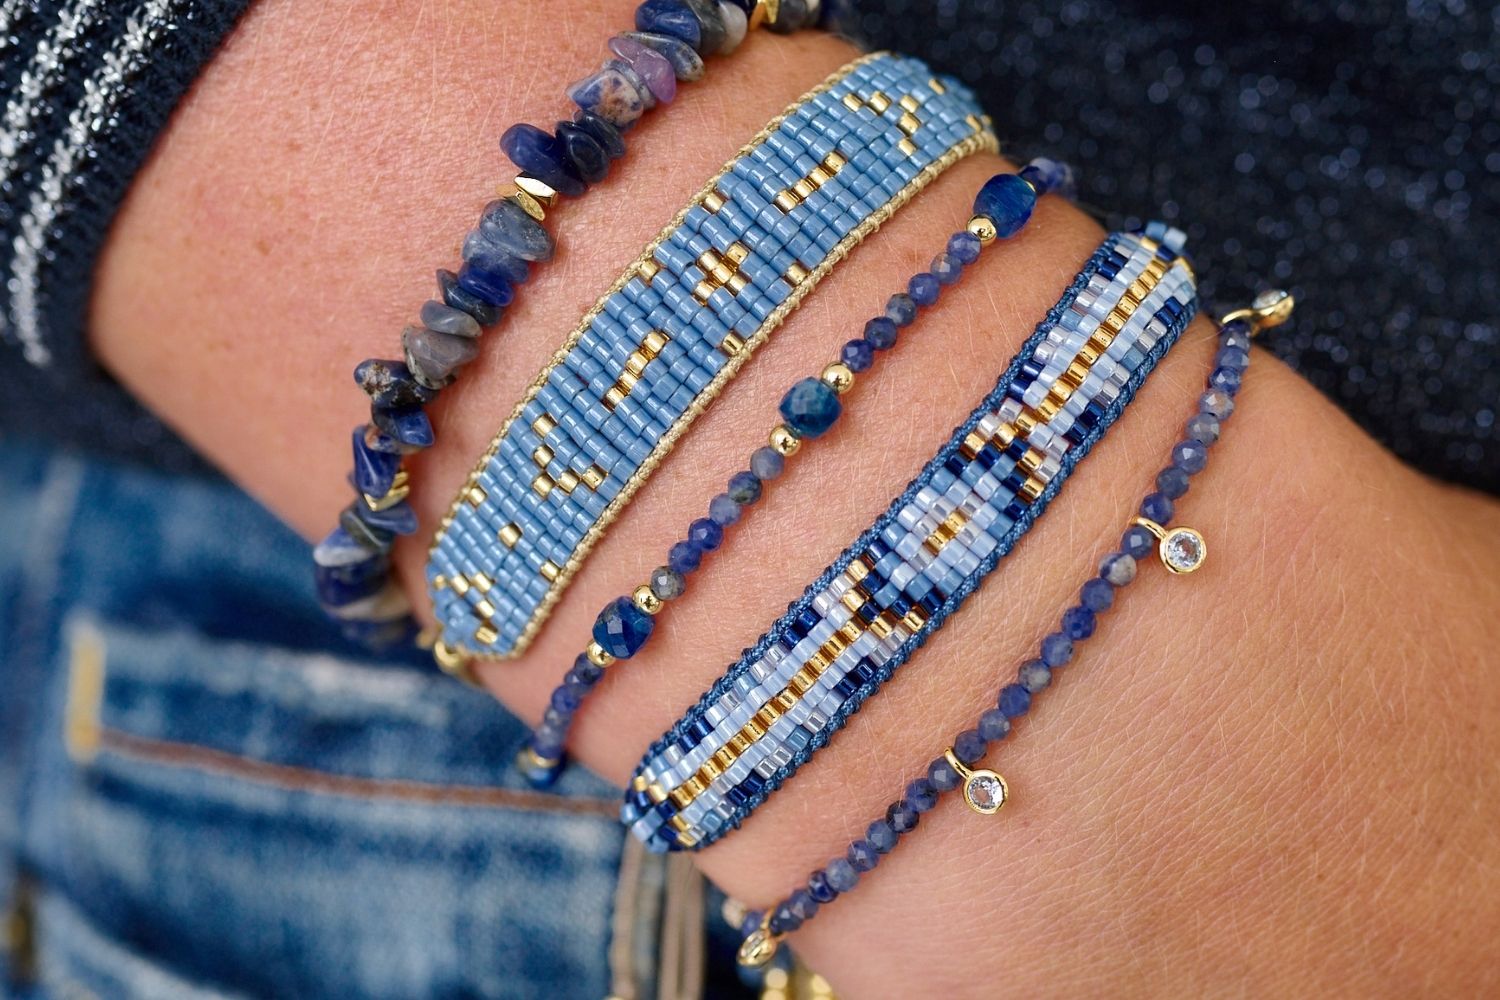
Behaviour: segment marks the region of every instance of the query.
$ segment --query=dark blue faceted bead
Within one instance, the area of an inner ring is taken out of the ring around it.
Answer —
[[[477,257],[468,260],[463,264],[458,274],[458,288],[494,307],[503,308],[511,303],[514,295],[512,285],[497,272],[489,268],[486,264],[493,263],[493,258]]]
[[[561,712],[550,706],[544,711],[543,720],[544,727],[549,727],[560,732],[568,728],[571,724],[572,712]]]
[[[930,273],[936,278],[940,285],[949,286],[957,282],[962,275],[963,265],[950,254],[946,253],[941,253],[934,258],[929,266]]]
[[[784,397],[780,405],[780,413],[787,426],[798,438],[817,438],[830,429],[840,415],[842,407],[837,392],[818,378],[806,378],[794,384]]]
[[[586,131],[572,122],[559,122],[556,131],[557,142],[562,148],[566,169],[587,184],[595,184],[607,177],[610,160],[604,148]]]
[[[954,756],[963,764],[972,765],[981,759],[986,754],[988,743],[977,730],[966,730],[958,735],[954,740],[953,749]]]
[[[571,689],[566,685],[562,685],[553,691],[550,701],[551,706],[560,713],[569,714],[576,712],[582,700],[576,691]]]
[[[876,820],[868,826],[865,839],[881,854],[887,853],[895,847],[898,841],[898,837],[893,828],[884,820]]]
[[[911,299],[919,306],[930,306],[937,301],[940,291],[941,284],[936,276],[930,273],[920,273],[910,278],[908,286],[908,293]]]
[[[924,813],[931,810],[937,803],[937,791],[926,778],[919,778],[908,784],[903,800],[918,813]]]
[[[793,892],[786,902],[792,914],[801,922],[805,922],[815,916],[819,908],[819,903],[806,888],[799,888]]]
[[[852,372],[859,373],[868,369],[872,365],[874,354],[874,349],[866,340],[856,339],[846,343],[841,350],[840,359]]]
[[[920,816],[910,805],[903,801],[892,805],[887,809],[886,820],[898,835],[904,835],[915,829],[918,824]]]
[[[365,359],[354,370],[354,380],[370,398],[373,405],[387,409],[406,409],[420,407],[438,396],[439,391],[423,385],[417,381],[403,361],[376,359]]]
[[[1075,641],[1085,640],[1092,636],[1096,627],[1096,618],[1093,612],[1081,606],[1075,606],[1066,610],[1061,619],[1062,632],[1069,638]]]
[[[679,39],[698,51],[701,41],[701,28],[699,20],[690,7],[681,0],[645,0],[635,11],[635,23],[637,30],[667,35]]]
[[[1221,431],[1221,425],[1219,420],[1211,414],[1199,412],[1187,421],[1186,430],[1188,439],[1200,442],[1205,445],[1212,445],[1219,439]]]
[[[1156,481],[1157,491],[1170,500],[1177,500],[1189,490],[1189,476],[1182,468],[1171,466],[1159,472]]]
[[[829,863],[826,867],[827,884],[837,893],[846,893],[855,888],[859,879],[859,874],[846,858],[839,858]]]
[[[621,158],[627,152],[620,130],[606,119],[587,111],[580,110],[574,114],[573,121],[574,125],[593,138],[609,159],[614,160]]]
[[[784,901],[773,910],[771,918],[767,923],[767,927],[772,934],[782,934],[791,932],[796,930],[801,926],[801,922],[792,911],[788,902]]]
[[[439,269],[436,273],[441,298],[447,305],[464,312],[475,319],[482,327],[490,326],[497,322],[502,314],[502,309],[482,299],[459,286],[457,273],[444,269]]]
[[[1032,183],[1040,193],[1056,193],[1069,198],[1073,197],[1075,186],[1074,176],[1071,167],[1065,163],[1039,156],[1026,165],[1022,170],[1020,175]]]
[[[1007,685],[1001,690],[997,705],[998,709],[1008,718],[1015,718],[1025,714],[1029,710],[1031,702],[1031,693],[1019,683]]]
[[[1010,237],[1024,227],[1036,205],[1037,191],[1017,174],[999,174],[987,181],[976,197],[974,204],[974,213],[988,217],[994,225],[1000,238]]]
[[[1122,536],[1121,550],[1134,558],[1139,559],[1150,553],[1156,547],[1157,541],[1154,535],[1145,527],[1138,525],[1132,525]]]
[[[1237,347],[1222,347],[1215,356],[1215,364],[1219,367],[1228,368],[1242,371],[1247,368],[1250,360],[1247,351]]]
[[[891,348],[897,341],[897,328],[895,323],[887,317],[882,316],[869,320],[866,324],[863,332],[864,338],[875,350],[885,350]]]
[[[1007,716],[997,708],[988,710],[980,716],[976,729],[982,738],[990,742],[1001,740],[1010,732],[1011,725]]]
[[[1233,413],[1235,405],[1231,394],[1220,390],[1211,390],[1204,393],[1200,398],[1199,404],[1200,412],[1212,415],[1222,423]]]
[[[941,791],[950,791],[956,789],[961,782],[961,777],[945,757],[938,757],[930,764],[927,773],[927,778],[933,787]]]
[[[1073,653],[1073,641],[1065,634],[1059,632],[1048,635],[1043,641],[1040,648],[1041,658],[1048,667],[1054,669],[1068,663]]]
[[[529,744],[531,748],[537,755],[549,759],[555,759],[560,756],[565,742],[565,732],[563,728],[548,725],[544,725],[533,732],[530,738]]]
[[[1134,580],[1137,571],[1136,560],[1127,553],[1117,552],[1106,556],[1101,562],[1099,577],[1115,587],[1124,587]]]
[[[1018,669],[1018,680],[1026,690],[1034,694],[1049,687],[1051,679],[1051,670],[1043,661],[1035,659],[1026,662]]]
[[[1227,393],[1232,396],[1239,391],[1242,379],[1240,370],[1231,368],[1221,367],[1215,369],[1209,378],[1209,384],[1213,389],[1217,389]]]
[[[741,515],[742,505],[726,494],[719,494],[711,502],[709,506],[709,517],[722,527],[726,527],[737,522]]]
[[[850,864],[856,872],[863,873],[874,869],[878,863],[879,853],[870,843],[864,840],[859,840],[852,843],[847,851],[846,856]]]
[[[760,480],[752,471],[741,471],[732,476],[727,485],[727,495],[742,507],[756,502],[760,499],[762,492],[762,484]]]
[[[558,138],[538,127],[525,123],[510,126],[502,135],[499,145],[519,170],[541,181],[564,195],[571,197],[581,195],[585,189],[583,179],[574,172],[568,159],[564,145]]]
[[[723,532],[722,527],[709,518],[698,518],[691,523],[688,530],[687,540],[704,552],[715,551],[723,541]]]
[[[784,470],[785,459],[780,452],[768,446],[762,446],[752,453],[750,461],[750,471],[763,483],[778,478]]]
[[[1097,614],[1107,610],[1112,606],[1114,589],[1105,579],[1093,578],[1083,585],[1080,592],[1080,604]]]
[[[828,876],[824,870],[820,869],[811,873],[807,879],[806,886],[809,893],[819,904],[832,902],[838,896],[838,891],[829,883]]]
[[[421,409],[387,409],[376,405],[372,409],[372,421],[379,430],[405,445],[420,448],[429,447],[435,442],[430,420]]]
[[[339,607],[374,594],[382,588],[388,578],[389,563],[384,556],[372,553],[364,553],[364,558],[359,561],[330,566],[314,564],[315,584],[318,600],[324,607]]]
[[[888,300],[884,316],[898,327],[904,327],[909,325],[916,319],[917,305],[912,296],[905,293],[898,293],[891,296]]]
[[[604,676],[604,669],[593,662],[586,653],[581,653],[575,660],[570,672],[570,676],[574,677],[582,684],[591,686],[597,683]]]
[[[1207,446],[1198,441],[1186,440],[1175,445],[1172,452],[1173,465],[1190,475],[1196,474],[1205,468],[1208,455]]]
[[[949,238],[946,249],[949,254],[962,264],[967,265],[973,263],[980,255],[983,245],[977,236],[965,230],[954,234]]]
[[[357,489],[370,496],[380,498],[388,492],[401,465],[401,455],[372,449],[367,442],[365,424],[354,429],[352,440],[354,464],[354,480]]]
[[[684,576],[691,573],[697,569],[701,563],[702,551],[699,547],[690,541],[681,541],[672,545],[668,555],[668,565],[670,569]]]
[[[1144,497],[1139,508],[1141,516],[1147,519],[1164,525],[1170,522],[1174,511],[1174,506],[1171,500],[1160,492],[1154,492]]]
[[[653,617],[638,609],[629,597],[622,596],[614,600],[601,611],[593,627],[593,639],[610,654],[619,659],[626,659],[634,655],[650,637],[654,626]]]

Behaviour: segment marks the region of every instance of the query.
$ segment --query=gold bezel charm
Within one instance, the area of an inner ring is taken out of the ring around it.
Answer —
[[[1010,800],[1008,784],[1002,775],[992,770],[970,768],[958,759],[950,747],[944,754],[945,759],[959,775],[963,783],[962,788],[964,799],[971,810],[982,815],[994,815]]]
[[[1158,541],[1157,552],[1162,563],[1172,574],[1183,575],[1191,573],[1202,567],[1207,557],[1206,541],[1201,533],[1191,527],[1180,526],[1169,529],[1145,517],[1137,517],[1133,523],[1148,530]]]

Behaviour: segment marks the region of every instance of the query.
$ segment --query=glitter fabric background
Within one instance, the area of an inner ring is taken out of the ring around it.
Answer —
[[[1185,227],[1208,296],[1236,303],[1254,290],[1255,277],[1292,288],[1300,302],[1295,323],[1268,335],[1265,343],[1401,456],[1429,473],[1500,494],[1500,327],[1500,8],[1461,0],[1182,4],[1096,0],[856,0],[844,28],[871,45],[917,53],[978,88],[1014,158],[1046,153],[1079,167],[1083,200],[1115,226],[1150,215]],[[0,430],[36,432],[181,469],[197,463],[159,424],[76,367],[51,373],[7,372],[0,398]]]

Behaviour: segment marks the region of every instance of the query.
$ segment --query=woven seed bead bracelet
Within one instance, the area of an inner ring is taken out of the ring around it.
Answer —
[[[402,335],[403,360],[368,359],[355,368],[354,378],[371,399],[371,421],[352,433],[354,501],[340,514],[339,526],[313,550],[318,600],[351,639],[380,647],[415,634],[406,599],[390,578],[389,555],[396,536],[415,533],[418,518],[406,500],[411,488],[402,458],[434,444],[433,429],[424,409],[477,353],[481,330],[498,322],[513,299],[514,288],[528,279],[531,264],[551,259],[554,240],[541,224],[560,196],[577,196],[606,176],[610,162],[624,155],[623,134],[651,107],[674,99],[677,82],[697,80],[704,71],[702,56],[731,52],[744,40],[748,27],[763,23],[782,34],[817,22],[820,3],[765,0],[646,0],[636,9],[636,31],[617,35],[608,43],[614,56],[600,70],[567,89],[580,111],[550,134],[529,124],[515,125],[502,136],[501,147],[521,171],[483,211],[478,227],[465,239],[459,271],[438,270],[438,296],[421,306],[418,325],[407,326]]]
[[[1193,274],[1180,252],[1184,235],[1155,222],[1143,233],[1111,234],[1022,347],[996,385],[886,512],[835,561],[682,719],[647,752],[628,790],[621,818],[653,851],[693,849],[712,843],[739,823],[802,765],[959,606],[1044,511],[1076,466],[1107,431],[1191,317],[1197,304]]]
[[[510,658],[525,650],[593,546],[680,437],[756,349],[849,250],[949,166],[973,152],[998,146],[986,120],[967,88],[935,77],[921,61],[881,53],[853,61],[787,109],[712,178],[583,318],[517,404],[453,503],[430,551],[427,580],[443,635],[434,652],[452,670],[467,657]]]
[[[789,388],[778,408],[783,421],[771,430],[767,444],[751,453],[747,468],[729,478],[727,490],[712,498],[706,516],[691,522],[685,538],[672,546],[665,565],[659,567],[630,595],[617,597],[600,611],[593,628],[593,639],[552,694],[544,720],[518,758],[518,765],[534,785],[549,785],[561,769],[567,734],[577,711],[611,664],[638,654],[653,633],[655,616],[685,592],[688,580],[707,555],[721,546],[725,533],[760,499],[767,484],[781,474],[785,460],[799,453],[803,442],[823,436],[840,418],[846,405],[840,398],[853,387],[856,376],[871,369],[879,353],[894,347],[900,330],[913,324],[922,308],[931,307],[996,238],[1014,238],[1026,225],[1040,196],[1051,192],[1072,196],[1072,171],[1065,165],[1040,157],[1015,174],[997,174],[983,186],[968,226],[950,236],[927,270],[911,277],[904,290],[890,297],[882,314],[866,322],[862,336],[844,344],[837,359],[816,378],[804,378]]]
[[[1200,532],[1186,526],[1170,527],[1176,501],[1187,492],[1190,479],[1204,470],[1210,450],[1230,415],[1249,359],[1250,340],[1261,330],[1287,321],[1294,303],[1286,292],[1270,291],[1258,296],[1250,308],[1232,312],[1219,323],[1219,347],[1206,388],[1185,428],[1186,437],[1172,448],[1170,464],[1157,475],[1154,490],[1143,498],[1137,516],[1125,531],[1119,548],[1101,559],[1098,574],[1082,585],[1077,603],[1062,615],[1059,628],[1042,640],[1038,656],[1021,664],[1015,681],[1001,687],[995,707],[986,711],[914,780],[881,818],[870,823],[864,837],[851,843],[845,855],[814,871],[803,886],[768,910],[747,915],[739,960],[748,966],[763,966],[775,954],[779,940],[814,917],[821,906],[848,892],[917,825],[922,814],[934,808],[941,794],[960,789],[969,808],[985,816],[997,813],[1009,797],[1009,786],[997,772],[976,767],[992,744],[1008,736],[1015,720],[1028,712],[1034,697],[1049,686],[1056,672],[1072,660],[1077,645],[1094,635],[1097,617],[1113,605],[1116,591],[1135,580],[1139,563],[1155,549],[1161,561],[1172,574],[1191,573],[1204,563],[1208,549]]]

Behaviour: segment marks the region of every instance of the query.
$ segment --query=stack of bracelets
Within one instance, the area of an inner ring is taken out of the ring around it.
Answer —
[[[433,651],[440,667],[467,680],[472,660],[513,658],[526,649],[601,536],[684,433],[758,348],[857,244],[960,158],[998,147],[989,121],[963,86],[913,60],[880,52],[848,64],[778,115],[695,194],[583,316],[516,404],[465,483],[432,541],[426,574],[437,620]],[[803,765],[948,621],[1046,511],[1075,470],[1111,428],[1196,313],[1199,301],[1182,231],[1157,223],[1105,238],[976,407],[885,509],[644,755],[626,791],[621,820],[651,851],[697,850],[732,832]],[[785,33],[817,20],[820,4],[799,0],[645,0],[636,13],[637,30],[611,39],[612,60],[567,91],[581,109],[552,133],[514,125],[500,143],[521,172],[484,211],[457,272],[438,271],[439,294],[403,334],[403,360],[365,360],[354,374],[372,400],[372,421],[353,432],[355,500],[314,554],[320,599],[353,638],[385,644],[414,634],[408,607],[388,574],[393,538],[417,530],[403,456],[433,444],[425,407],[477,353],[480,330],[498,321],[532,264],[551,258],[554,244],[541,223],[560,196],[578,196],[624,154],[623,131],[704,71],[701,56],[732,51],[758,23]],[[1208,388],[1120,544],[974,727],[958,734],[861,838],[773,907],[745,915],[741,963],[764,966],[782,939],[855,885],[951,790],[979,814],[997,813],[1010,794],[1002,776],[978,765],[1073,655],[1152,549],[1171,573],[1192,573],[1208,551],[1199,532],[1173,524],[1174,512],[1233,410],[1254,334],[1290,317],[1292,298],[1272,291],[1223,319]],[[571,723],[608,668],[645,648],[659,616],[804,444],[825,435],[844,414],[848,393],[991,244],[1023,234],[1041,196],[1072,193],[1071,169],[1041,157],[980,187],[969,219],[819,374],[794,381],[779,402],[779,421],[643,583],[604,606],[517,762],[533,785],[548,786],[562,770]]]

